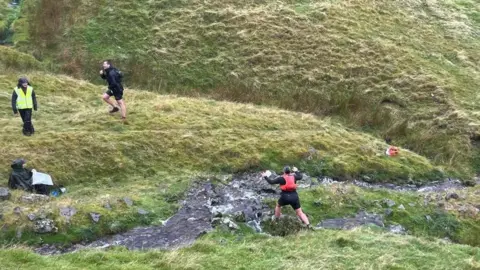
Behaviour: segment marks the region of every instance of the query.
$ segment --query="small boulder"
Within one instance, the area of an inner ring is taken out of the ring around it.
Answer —
[[[386,209],[384,213],[385,213],[385,216],[389,216],[392,215],[393,211],[391,208],[387,208],[389,209]]]
[[[403,226],[399,225],[390,225],[388,228],[389,231],[396,234],[405,234],[406,232],[405,228]]]
[[[48,196],[39,194],[27,194],[29,195],[25,195],[21,196],[20,200],[25,203],[34,204],[36,204],[42,202],[46,202],[50,200],[50,199]]]
[[[133,201],[129,198],[128,197],[124,197],[123,200],[126,205],[130,207],[131,206],[133,205]]]
[[[399,207],[398,205],[398,209],[401,210],[405,210],[405,208],[402,203]]]
[[[57,232],[58,230],[58,229],[55,225],[53,220],[49,219],[41,219],[35,221],[33,230],[37,233],[46,233]]]
[[[107,202],[102,206],[108,210],[112,210],[112,208],[109,202]]]
[[[145,210],[140,208],[140,209],[137,210],[137,213],[141,215],[147,215],[149,212]]]
[[[389,199],[383,199],[383,200],[382,202],[386,205],[391,208],[392,207],[396,204],[393,200]]]
[[[6,188],[0,187],[0,201],[2,201],[9,200],[11,196],[11,194],[8,188]]]
[[[451,199],[459,200],[458,199],[460,198],[458,194],[454,192],[448,192],[445,197],[445,198],[447,201]]]
[[[94,223],[98,223],[100,219],[101,215],[98,213],[90,213],[90,216],[92,220]]]
[[[27,215],[28,219],[31,221],[33,221],[37,218],[35,214],[31,213]]]
[[[17,206],[17,207],[14,208],[13,211],[14,214],[18,215],[22,214],[22,209],[21,208]]]
[[[76,214],[76,209],[72,207],[64,207],[60,208],[60,215],[66,218],[67,222],[69,222],[72,216]]]

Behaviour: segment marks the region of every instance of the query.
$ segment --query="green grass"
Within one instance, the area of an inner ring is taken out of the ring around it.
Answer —
[[[362,210],[371,213],[384,214],[388,207],[382,200],[387,199],[393,200],[396,204],[391,208],[393,212],[385,217],[385,225],[392,225],[399,224],[406,228],[409,234],[421,237],[448,238],[456,242],[473,245],[480,246],[480,228],[478,224],[479,216],[476,207],[480,204],[479,187],[456,192],[461,195],[461,200],[445,200],[446,192],[427,194],[422,194],[410,192],[399,192],[395,191],[362,189],[354,186],[342,184],[317,188],[301,192],[302,207],[311,220],[312,224],[316,224],[324,219],[353,216]],[[404,206],[405,210],[397,209],[400,205]],[[437,202],[441,202],[444,206],[439,206]],[[429,198],[426,203],[425,198]]]
[[[252,235],[235,235],[219,232],[208,235],[189,248],[165,252],[160,251],[132,252],[119,247],[109,251],[84,251],[72,254],[50,257],[43,257],[21,248],[0,251],[0,260],[3,269],[16,269],[21,265],[22,269],[63,269],[223,269],[314,269],[318,268],[327,269],[478,269],[480,265],[480,249],[471,247],[445,243],[438,240],[433,241],[373,232],[367,229],[351,231],[321,231],[301,234],[284,238]]]

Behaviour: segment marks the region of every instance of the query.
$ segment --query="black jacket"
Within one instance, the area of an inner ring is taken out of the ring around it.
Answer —
[[[8,186],[13,189],[22,189],[27,191],[31,191],[33,190],[32,181],[32,175],[33,175],[31,171],[24,168],[23,167],[23,161],[19,159],[14,161],[11,166],[13,170],[9,177]]]
[[[101,78],[107,81],[109,89],[115,92],[119,92],[123,91],[123,87],[117,75],[117,72],[115,68],[114,67],[110,67],[110,68],[104,70],[103,74],[101,74]]]
[[[12,102],[11,102],[13,113],[15,113],[15,115],[18,111],[16,105],[17,97],[18,97],[15,91],[13,91],[12,96]],[[34,90],[32,90],[32,94],[33,108],[36,112],[37,110],[37,103],[36,96]]]

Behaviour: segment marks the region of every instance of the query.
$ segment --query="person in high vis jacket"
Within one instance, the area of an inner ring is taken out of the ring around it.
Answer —
[[[31,120],[32,116],[32,109],[37,110],[37,102],[34,90],[26,78],[19,78],[17,87],[14,90],[12,94],[12,108],[14,115],[18,115],[19,112],[23,122],[23,134],[27,136],[32,135],[35,131]]]
[[[267,170],[264,174],[263,172],[262,175],[266,181],[270,184],[279,184],[281,191],[281,195],[277,203],[275,210],[275,217],[278,218],[281,216],[281,207],[286,205],[290,205],[295,211],[298,217],[309,227],[311,227],[307,216],[302,211],[298,194],[296,191],[297,186],[296,181],[302,179],[302,175],[295,166],[291,170],[289,166],[286,166],[283,171],[283,175],[270,180],[271,172]],[[291,173],[293,170],[293,174]]]

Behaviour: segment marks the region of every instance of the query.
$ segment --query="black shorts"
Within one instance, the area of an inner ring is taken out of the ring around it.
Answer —
[[[280,206],[291,205],[294,210],[301,208],[300,203],[300,201],[298,195],[296,191],[292,192],[282,192],[279,201],[278,199],[278,203]]]
[[[117,91],[113,91],[110,89],[108,89],[105,93],[110,96],[114,96],[115,98],[115,100],[122,100],[123,96],[123,90],[119,92]]]

